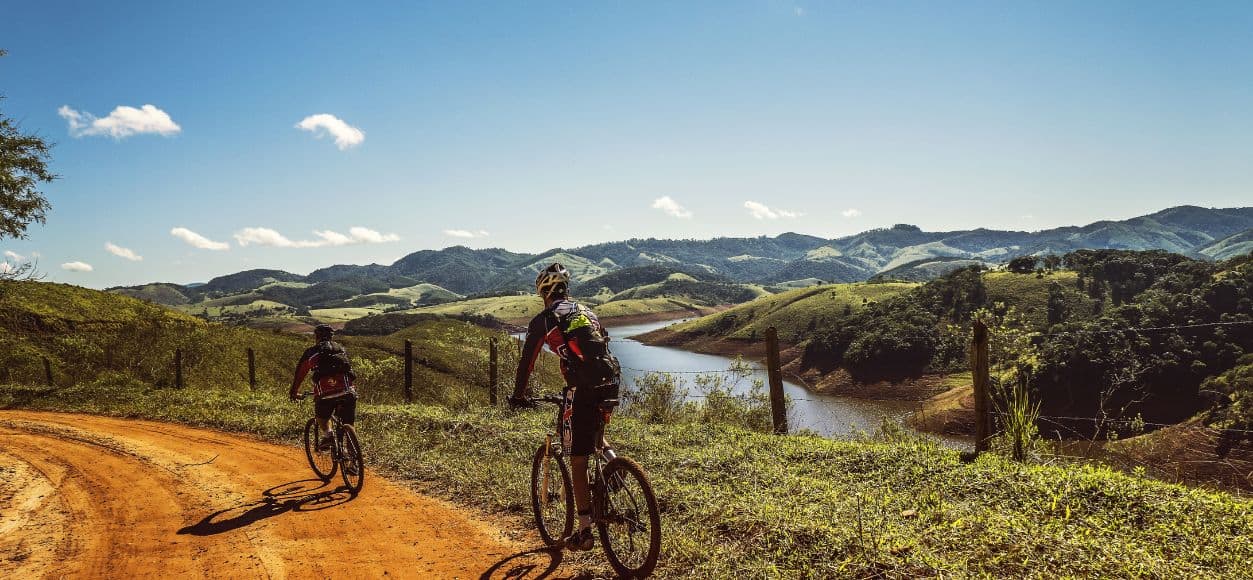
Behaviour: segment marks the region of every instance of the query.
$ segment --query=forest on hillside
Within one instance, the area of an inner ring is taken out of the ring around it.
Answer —
[[[1058,436],[1130,429],[1133,423],[1175,423],[1202,413],[1207,424],[1226,430],[1232,438],[1248,440],[1253,421],[1251,370],[1253,346],[1253,255],[1212,263],[1162,251],[1080,250],[1045,261],[1031,256],[1011,264],[1012,276],[1045,281],[1060,267],[1074,272],[1065,285],[1056,279],[1047,284],[1043,316],[1033,317],[989,296],[985,273],[977,266],[960,269],[913,289],[857,308],[834,313],[837,322],[814,328],[804,348],[802,366],[827,371],[840,367],[866,380],[965,370],[969,366],[968,351],[972,322],[978,318],[990,327],[995,382],[1005,393],[1010,386],[1021,385],[1040,403],[1040,415],[1072,418],[1051,423]]]

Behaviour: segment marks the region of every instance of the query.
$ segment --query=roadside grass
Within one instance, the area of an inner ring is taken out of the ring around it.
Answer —
[[[961,463],[957,452],[899,433],[886,439],[845,441],[808,436],[774,436],[713,423],[649,424],[626,417],[615,417],[607,432],[618,450],[637,459],[649,472],[662,504],[664,545],[659,577],[740,577],[826,578],[831,577],[979,577],[1248,578],[1253,554],[1253,502],[1225,494],[1152,481],[1101,467],[1023,464],[987,453],[972,463]],[[467,506],[529,519],[529,459],[552,419],[548,411],[516,413],[478,406],[362,404],[358,425],[371,469]],[[294,445],[310,408],[285,402],[275,394],[225,390],[156,389],[116,374],[85,385],[57,388],[0,385],[0,407],[82,412],[167,421],[247,433]],[[605,574],[599,551],[575,561]]]
[[[881,300],[917,286],[913,283],[852,283],[805,287],[759,298],[719,313],[670,327],[674,332],[748,340],[761,338],[768,326],[775,326],[781,339],[795,341],[801,339],[814,328],[832,325],[841,317],[846,306],[853,310],[861,309],[866,303]]]

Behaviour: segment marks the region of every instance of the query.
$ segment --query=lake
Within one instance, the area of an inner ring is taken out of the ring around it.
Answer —
[[[920,406],[920,402],[871,400],[840,396],[817,394],[796,383],[783,381],[784,392],[792,399],[792,407],[788,420],[790,430],[808,429],[823,435],[836,437],[875,432],[884,419],[899,423]],[[647,345],[630,338],[677,322],[672,320],[642,324],[618,326],[606,325],[612,337],[611,347],[623,366],[624,387],[634,387],[636,378],[650,371],[685,373],[679,375],[689,393],[699,394],[691,373],[702,371],[725,371],[733,364],[733,358],[692,352],[676,348]],[[740,381],[735,390],[746,393],[752,386],[753,379],[759,379],[768,385],[763,361],[749,360],[755,370],[752,376]],[[940,437],[947,445],[970,445],[960,438]]]

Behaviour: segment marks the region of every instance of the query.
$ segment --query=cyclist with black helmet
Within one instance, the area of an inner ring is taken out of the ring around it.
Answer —
[[[330,419],[333,413],[350,429],[355,420],[357,393],[353,383],[355,379],[347,353],[343,346],[331,340],[335,331],[331,326],[323,324],[314,328],[315,345],[305,351],[297,364],[295,375],[288,395],[293,402],[299,399],[299,390],[307,375],[312,372],[315,413],[322,436],[318,446],[321,451],[329,450],[334,440],[330,427]]]
[[[564,543],[567,548],[580,551],[592,549],[595,541],[591,529],[591,500],[588,481],[588,457],[596,447],[596,436],[607,413],[598,407],[602,400],[616,398],[620,379],[620,368],[617,360],[608,348],[609,336],[591,309],[569,298],[570,273],[560,264],[554,263],[538,273],[535,283],[537,292],[544,299],[545,309],[530,322],[516,375],[514,392],[509,399],[510,408],[533,406],[528,399],[528,380],[537,359],[545,344],[559,356],[566,385],[563,394],[569,402],[572,413],[563,418],[563,445],[569,455],[573,471],[572,481],[578,517],[578,528]]]

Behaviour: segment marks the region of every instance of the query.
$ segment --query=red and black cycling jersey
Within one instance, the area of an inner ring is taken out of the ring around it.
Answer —
[[[589,325],[593,330],[606,336],[607,334],[597,317],[591,309],[567,298],[556,302],[533,318],[529,324],[515,380],[515,393],[519,394],[527,392],[527,384],[535,363],[545,344],[560,358],[562,372],[567,384],[571,383],[570,368],[569,361],[576,357],[581,359],[583,355],[577,339],[568,341],[560,326],[559,320],[573,315],[577,317],[581,316],[576,324]]]
[[[297,364],[295,375],[290,391],[292,395],[296,394],[308,373],[313,371],[314,396],[319,399],[355,393],[352,381],[354,377],[352,372],[323,375],[318,371],[320,359],[325,348],[320,344],[309,348],[303,353]],[[347,352],[337,343],[331,342],[329,347],[340,352]]]

